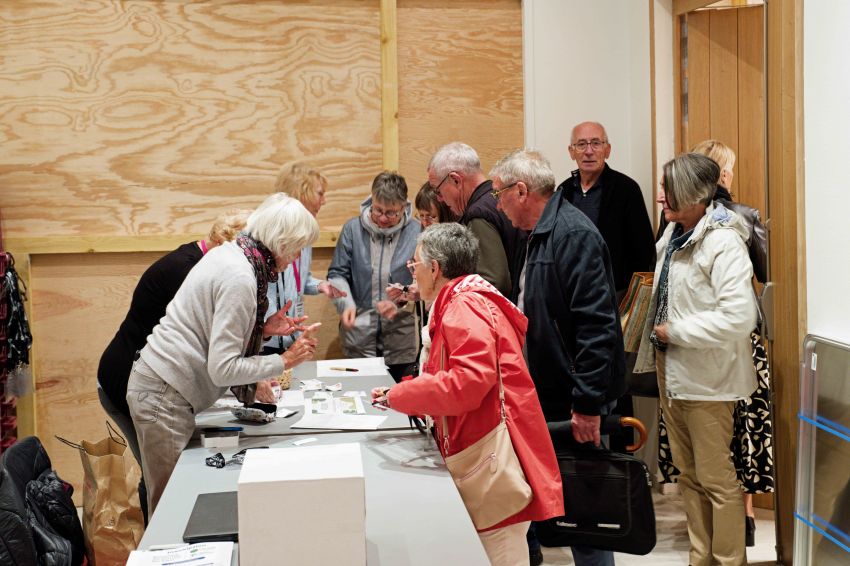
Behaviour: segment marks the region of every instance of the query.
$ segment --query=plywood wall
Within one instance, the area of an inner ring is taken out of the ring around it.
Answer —
[[[223,208],[256,206],[271,189],[280,166],[294,159],[312,161],[329,177],[328,203],[317,217],[325,233],[337,231],[358,209],[382,163],[381,110],[380,0],[61,1],[0,1],[0,143],[0,216],[6,241],[39,242],[31,256],[31,321],[34,335],[35,431],[45,442],[60,474],[80,489],[79,455],[52,440],[54,434],[94,440],[104,434],[105,416],[97,400],[96,369],[101,354],[123,318],[140,273],[167,250],[204,232]],[[433,149],[458,138],[478,148],[486,168],[522,141],[522,73],[520,0],[400,0],[398,12],[400,167],[414,195]],[[322,296],[306,298],[307,313],[321,322],[319,358],[340,357],[335,308]],[[138,249],[143,253],[69,253],[63,242],[77,239],[110,249]],[[313,274],[324,277],[334,249],[314,248]],[[120,246],[107,245],[111,238],[123,239]],[[127,244],[140,235],[138,248]]]

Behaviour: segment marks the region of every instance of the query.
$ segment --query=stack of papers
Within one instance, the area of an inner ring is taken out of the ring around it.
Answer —
[[[193,564],[215,566],[230,566],[232,561],[233,542],[211,542],[209,543],[186,544],[160,550],[132,551],[127,562],[127,566],[163,566],[181,564]]]

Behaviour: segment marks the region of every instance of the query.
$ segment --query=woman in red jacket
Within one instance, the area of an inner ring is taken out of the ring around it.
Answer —
[[[457,454],[489,433],[500,421],[498,368],[501,372],[505,399],[506,423],[513,446],[532,492],[532,500],[523,510],[478,533],[493,565],[528,565],[526,534],[530,522],[563,515],[563,491],[556,457],[535,389],[522,354],[522,347],[527,327],[527,318],[494,287],[474,272],[478,258],[478,241],[467,228],[455,223],[433,225],[420,235],[414,258],[409,264],[423,299],[433,303],[429,326],[432,342],[429,358],[416,379],[403,382],[389,389],[379,388],[373,391],[374,399],[408,415],[434,415],[442,456]],[[443,420],[444,416],[449,442],[444,441]]]

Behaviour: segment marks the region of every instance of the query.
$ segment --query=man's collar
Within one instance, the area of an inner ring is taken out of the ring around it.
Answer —
[[[610,170],[606,160],[603,169],[599,176],[594,183],[590,188],[601,187],[605,187],[605,181]],[[571,173],[572,182],[577,189],[581,189],[581,178],[580,169],[574,169]]]
[[[489,194],[492,189],[492,181],[488,180],[485,180],[474,189],[464,208],[461,221],[464,218],[471,205],[480,199]]]

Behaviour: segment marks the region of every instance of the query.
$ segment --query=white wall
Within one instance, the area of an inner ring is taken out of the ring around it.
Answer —
[[[806,277],[808,332],[850,345],[850,170],[847,166],[850,149],[850,38],[846,31],[850,22],[850,2],[803,2],[803,78],[804,120]]]
[[[575,166],[567,151],[572,126],[586,120],[599,121],[605,125],[612,147],[609,166],[632,177],[640,184],[650,211],[653,194],[652,172],[649,45],[649,4],[646,0],[523,0],[525,92],[525,144],[543,152],[551,162],[558,182],[566,178]]]

